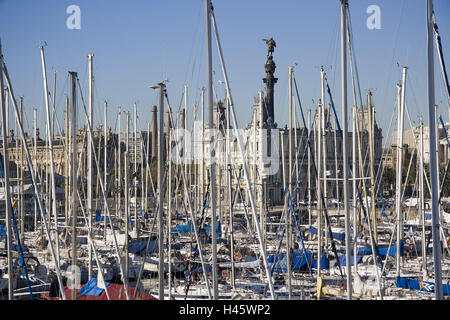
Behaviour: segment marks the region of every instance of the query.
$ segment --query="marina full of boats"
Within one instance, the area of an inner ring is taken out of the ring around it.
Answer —
[[[275,39],[266,39],[265,92],[259,91],[253,107],[252,119],[246,128],[239,125],[220,39],[219,24],[211,0],[204,0],[207,85],[201,90],[200,105],[189,103],[189,86],[184,86],[183,96],[184,108],[174,109],[166,80],[150,86],[160,103],[151,109],[152,121],[145,130],[139,130],[137,103],[132,114],[104,101],[104,121],[94,130],[94,54],[88,54],[88,92],[83,92],[77,72],[69,72],[70,95],[65,97],[65,124],[60,124],[56,116],[56,71],[51,92],[44,53],[52,47],[39,46],[46,115],[46,140],[41,140],[36,125],[36,108],[32,136],[24,131],[23,99],[14,95],[14,83],[2,52],[7,43],[0,43],[1,140],[0,161],[0,299],[9,300],[341,300],[445,300],[450,296],[450,196],[447,189],[450,143],[446,135],[450,124],[444,122],[434,102],[433,58],[436,51],[450,105],[450,91],[438,28],[439,12],[433,12],[432,0],[427,0],[428,86],[430,125],[425,140],[423,120],[415,129],[413,154],[404,151],[404,140],[408,67],[402,67],[401,83],[392,86],[397,92],[397,128],[390,166],[383,155],[381,130],[376,123],[372,92],[368,89],[366,102],[358,102],[359,80],[354,53],[348,0],[340,0],[340,30],[342,102],[335,101],[324,68],[320,68],[321,95],[315,110],[303,110],[293,66],[287,70],[289,106],[275,106]],[[225,92],[222,101],[213,93],[212,49],[215,45]],[[289,110],[289,124],[280,129],[275,122],[275,110]],[[116,130],[107,122],[107,114],[116,113]],[[351,82],[352,95],[347,102],[347,83]],[[15,123],[6,123],[8,113],[14,115]],[[336,110],[336,105],[342,105],[341,117]]]

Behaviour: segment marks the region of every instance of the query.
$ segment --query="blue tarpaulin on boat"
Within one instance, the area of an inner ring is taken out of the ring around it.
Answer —
[[[16,244],[12,244],[11,249],[11,250],[15,251],[19,251],[18,245]],[[29,252],[29,248],[23,245],[21,246],[22,248],[22,252]]]
[[[372,249],[369,247],[365,248],[358,248],[357,255],[357,256],[362,255],[367,255],[372,254]],[[388,247],[378,247],[378,254],[382,256],[386,256],[388,253]],[[396,245],[392,245],[389,249],[389,255],[391,256],[395,256],[396,254]],[[402,239],[401,241],[401,245],[405,249],[400,252],[400,256],[403,256],[405,250],[410,251],[409,247],[405,245],[403,245],[404,241]]]
[[[308,262],[311,260],[312,254],[310,251],[305,254],[301,252],[294,252],[292,256],[292,264],[291,266],[293,271],[300,271],[308,269]],[[277,259],[277,255],[269,255],[268,262],[269,268],[273,267],[275,261],[275,265],[273,268],[273,272],[287,272],[287,258],[285,254],[280,254]]]
[[[193,226],[191,222],[192,221],[187,221],[189,222],[185,225],[179,225],[178,223],[174,229],[171,229],[171,232],[176,233],[187,233],[192,232],[194,231]]]
[[[339,261],[341,266],[346,266],[346,254],[344,254],[339,257]],[[361,255],[357,255],[356,263],[357,261],[357,263],[361,262],[363,256]],[[355,265],[354,264],[354,255],[351,255],[351,266]],[[336,264],[337,266],[337,261]]]
[[[185,234],[190,232],[194,232],[194,230],[193,225],[191,221],[187,221],[189,222],[185,225],[181,225],[177,224],[175,228],[171,229],[171,232]],[[217,238],[220,238],[220,222],[218,221],[216,225],[216,234]],[[204,229],[207,233],[210,233],[211,231],[211,227],[207,226],[205,226]]]
[[[104,290],[105,289],[97,287],[97,280],[96,278],[92,278],[80,289],[78,293],[83,295],[87,295],[100,296]],[[108,287],[110,283],[109,282],[105,282],[105,286]]]
[[[407,278],[397,277],[397,287],[400,288],[410,289],[428,292],[434,292],[434,283],[425,281],[421,281],[417,279]],[[443,294],[446,295],[450,295],[450,285],[446,284],[443,284]]]
[[[329,261],[326,253],[323,253],[321,260],[321,269],[329,269]],[[312,259],[311,261],[311,265],[312,267],[317,269],[318,263],[317,264],[317,259]]]
[[[95,221],[97,222],[104,221],[105,219],[105,217],[100,215],[100,210],[96,210]],[[107,220],[105,221],[109,221],[109,219],[110,218],[106,217]]]
[[[128,247],[129,253],[138,254],[145,254],[145,250],[147,245],[148,239],[144,239],[146,240],[138,240],[140,241],[135,240],[131,240]],[[148,252],[146,253],[151,254],[157,252],[158,246],[158,242],[157,240],[153,240],[149,242]]]
[[[190,275],[195,275],[203,272],[203,268],[201,267],[191,270],[186,270],[185,272],[185,276],[187,280]],[[208,264],[205,264],[206,272],[207,274],[212,272],[212,266]]]
[[[11,250],[13,251],[17,251],[17,252],[19,251],[18,246],[17,244],[12,244],[11,246]],[[22,246],[22,252],[29,252],[29,251],[28,247],[22,245],[21,248]],[[5,250],[7,250],[7,243],[5,240]]]
[[[6,225],[2,224],[0,224],[0,236],[5,236],[6,238]]]
[[[368,255],[372,253],[372,249],[369,247],[365,248],[358,248],[357,251],[357,256],[360,255]]]
[[[333,239],[345,242],[345,233],[340,233],[332,232]],[[312,226],[311,225],[310,230],[311,234],[317,234],[317,228],[316,228]],[[323,235],[325,236],[330,233],[323,231]]]
[[[221,222],[217,221],[216,226],[216,238],[220,238],[220,223]],[[204,229],[206,232],[211,233],[211,231],[212,227],[205,226]]]
[[[396,254],[397,247],[398,246],[394,245],[389,248],[389,253],[388,251],[388,247],[384,247],[378,248],[378,251],[380,255],[387,256],[385,255],[395,256]],[[407,246],[404,246],[404,240],[401,240],[400,243],[400,247],[402,247],[404,249],[400,251],[400,256],[404,256],[404,252],[405,250],[409,251],[411,249]]]

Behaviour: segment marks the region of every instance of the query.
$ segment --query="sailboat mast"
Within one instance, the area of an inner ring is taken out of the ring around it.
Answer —
[[[353,173],[352,180],[352,190],[353,194],[352,198],[353,216],[353,225],[354,247],[354,257],[357,257],[357,242],[358,224],[357,219],[358,221],[357,206],[357,184],[356,180],[358,175],[357,160],[356,156],[357,142],[357,108],[355,103],[352,109],[352,175]],[[354,263],[354,270],[356,274],[358,269],[357,263]]]
[[[257,143],[256,122],[256,111],[254,112],[253,129],[253,136],[254,140],[253,151],[253,186],[254,190],[257,190],[256,182],[257,174]],[[259,110],[262,111],[263,109],[263,93],[264,92],[260,91],[258,93],[259,97],[258,98]],[[263,205],[262,196],[263,198],[262,189],[262,185],[261,183],[260,202],[260,211],[261,213],[263,209]]]
[[[284,142],[285,141],[284,137],[286,133],[284,130],[280,132],[281,141],[281,145],[282,173],[283,186],[285,191],[284,194],[284,209],[283,209],[285,216],[285,230],[287,231],[289,225],[288,220],[290,207],[288,203],[290,190],[288,190],[288,183],[286,178],[287,172],[286,168],[286,164]],[[290,280],[290,267],[289,269],[290,262],[289,255],[288,257],[289,251],[288,245],[289,239],[287,235],[286,237],[286,242],[287,272],[288,282],[289,298],[290,300],[292,294],[291,289]],[[290,233],[286,232],[286,235]]]
[[[184,172],[187,182],[188,190],[190,190],[189,185],[190,187],[190,178],[189,171],[188,154],[189,156],[188,148],[188,144],[187,139],[188,141],[187,132],[188,128],[187,126],[188,120],[187,122],[188,114],[188,89],[187,85],[184,85],[184,110],[183,125],[184,133],[183,131],[184,141],[184,148],[183,146],[184,154]]]
[[[422,253],[422,271],[423,275],[427,275],[427,268],[426,264],[427,260],[426,254],[425,231],[425,221],[424,198],[424,156],[423,133],[423,122],[420,118],[420,133],[419,138],[420,142],[419,171],[419,189],[420,197],[419,208],[420,220],[419,220],[422,225],[422,239],[421,243]]]
[[[441,265],[441,248],[439,232],[440,217],[439,206],[439,188],[437,178],[438,171],[436,159],[436,145],[437,133],[434,125],[436,122],[434,109],[435,103],[434,72],[433,36],[432,20],[433,12],[433,5],[432,0],[427,0],[427,64],[428,86],[428,102],[429,120],[430,136],[429,140],[430,146],[430,168],[431,184],[432,206],[432,229],[433,251],[434,265],[435,287],[435,300],[443,300]]]
[[[163,152],[164,148],[163,140],[164,132],[164,103],[165,87],[164,83],[160,83],[159,86],[160,95],[159,110],[159,121],[158,144],[158,168],[157,172],[158,176],[158,195],[159,199],[158,210],[158,239],[159,261],[158,269],[159,281],[159,299],[164,301],[164,233],[164,229],[163,227],[164,223],[163,218],[164,210],[164,194],[163,190],[164,166],[164,156]]]
[[[33,167],[35,172],[37,172],[37,110],[38,109],[34,108],[33,113],[33,127],[34,133],[33,131],[34,144],[34,148],[33,153],[34,151],[34,156]],[[38,230],[37,229],[37,203],[38,202],[34,201],[34,208],[35,206],[34,215],[34,231]],[[3,91],[3,87],[1,87],[2,93]],[[0,72],[0,76],[2,76],[1,71]],[[67,129],[66,131],[66,136],[67,134]]]
[[[234,242],[234,224],[232,194],[232,173],[231,142],[231,138],[230,107],[229,98],[227,95],[226,104],[226,124],[227,128],[226,147],[226,159],[227,171],[228,193],[227,191],[228,199],[229,218],[230,240],[230,248],[231,270],[231,277],[230,282],[233,289],[235,288],[235,264],[234,253],[235,249]],[[256,110],[254,113],[254,149],[256,149]],[[254,166],[254,170],[253,175],[256,176],[256,160],[255,158]]]
[[[402,191],[402,187],[403,145],[403,127],[404,117],[405,95],[406,77],[407,67],[403,67],[402,85],[398,85],[399,103],[398,118],[397,141],[397,167],[396,196],[396,206],[398,223],[397,234],[397,239],[396,262],[397,260],[396,273],[397,277],[401,276],[400,275],[400,266],[401,262],[400,258],[401,250],[401,245],[403,237],[403,216],[401,199]]]
[[[200,179],[200,189],[201,201],[203,201],[205,186],[204,188],[205,180],[205,163],[204,148],[205,140],[204,142],[205,130],[205,88],[201,88],[201,119],[202,123],[201,128],[201,155],[200,172],[201,170]],[[178,195],[176,198],[176,202],[177,204]],[[176,204],[176,209],[178,209],[178,207]]]
[[[299,179],[299,165],[298,161],[299,161],[297,152],[298,148],[297,123],[296,103],[295,98],[293,95],[292,100],[293,117],[294,125],[294,146],[295,153],[294,151],[295,157],[295,162],[294,167],[296,168],[295,173],[296,180],[298,177]],[[299,207],[299,200],[300,192],[295,192],[295,207]]]
[[[49,95],[46,72],[46,67],[43,47],[41,45],[41,53],[42,65],[44,88],[45,92],[44,93],[46,107],[47,123],[47,134],[50,151],[50,159],[51,181],[51,196],[52,200],[51,202],[53,215],[55,220],[56,232],[55,238],[56,250],[56,256],[59,261],[59,241],[57,225],[57,218],[56,195],[55,174],[54,165],[53,148],[51,120],[51,114],[49,102]],[[20,120],[22,123],[22,116]]]
[[[71,199],[72,205],[72,249],[71,253],[72,257],[72,279],[76,279],[77,253],[77,235],[76,231],[77,217],[77,147],[76,124],[76,119],[77,121],[76,112],[77,108],[76,103],[76,84],[77,72],[70,72],[71,78],[71,89],[72,97],[71,114],[72,158],[71,168],[72,170],[71,174],[72,176],[72,195]],[[77,288],[73,285],[71,292],[71,300],[76,300],[77,292]]]
[[[321,144],[318,148],[322,148],[322,162],[323,192],[324,206],[325,206],[324,210],[326,210],[328,203],[327,180],[327,145],[326,141],[327,137],[326,136],[326,121],[325,110],[326,110],[324,89],[325,73],[322,66],[320,71],[321,79],[321,132],[318,134],[321,135]],[[325,236],[324,240],[325,244],[325,248],[328,248],[328,230],[327,219],[324,220]]]
[[[12,267],[11,238],[11,212],[9,177],[9,169],[8,162],[9,164],[8,145],[7,120],[6,115],[5,96],[3,76],[3,59],[1,43],[0,41],[0,101],[1,105],[2,129],[2,133],[3,161],[3,168],[4,186],[5,204],[6,234],[7,256],[7,264],[8,270],[13,270]],[[9,272],[8,279],[8,299],[13,300],[13,284],[14,278],[13,280],[12,272]]]
[[[146,188],[146,182],[144,179],[144,134],[145,130],[141,130],[139,133],[140,143],[139,142],[140,162],[140,172],[141,176],[140,185],[140,198],[141,202],[140,211],[140,215],[142,215],[143,217],[146,208],[146,204],[145,201],[146,197],[144,191],[146,191],[145,186]],[[144,221],[143,220],[145,226],[145,219]]]
[[[124,216],[125,222],[125,251],[124,274],[123,272],[124,281],[128,281],[129,269],[129,243],[128,239],[129,229],[129,186],[128,176],[129,158],[129,111],[126,114],[126,124],[125,141],[124,166],[124,204],[125,218]]]
[[[19,159],[18,164],[19,162],[18,168],[20,176],[17,176],[18,179],[20,179],[19,186],[19,194],[18,199],[20,219],[20,239],[22,243],[24,243],[25,231],[25,218],[24,205],[24,201],[23,194],[24,196],[23,173],[23,141],[21,140],[17,142],[20,146],[17,155]],[[19,121],[23,127],[23,97],[20,97],[20,117]],[[54,210],[55,220],[55,229],[57,233],[57,212],[58,211]],[[58,242],[58,238],[56,235],[57,251],[59,253]],[[56,202],[55,205],[56,208]]]
[[[320,142],[321,138],[321,125],[322,107],[320,100],[317,109],[315,122],[316,122],[316,133],[315,137],[317,140],[316,147],[317,145],[317,153],[316,158],[318,163],[317,166],[316,188],[317,194],[317,215],[316,219],[317,229],[317,253],[318,251],[317,260],[317,279],[321,278],[321,270],[322,266],[321,262],[322,252],[322,244],[323,240],[322,223],[322,194],[321,195],[322,190],[320,178],[322,169],[320,164],[322,155],[321,156],[322,146]]]
[[[401,193],[401,180],[402,176],[401,172],[402,166],[402,151],[403,125],[401,107],[401,97],[402,85],[398,83],[397,87],[398,95],[398,114],[397,137],[397,150],[396,173],[396,192],[395,192],[397,223],[397,239],[396,262],[396,274],[398,278],[400,275],[400,252],[398,249],[400,244],[401,234],[401,227],[400,222],[402,214]]]
[[[54,70],[54,83],[53,87],[52,106],[52,113],[51,118],[52,122],[51,125],[52,139],[54,139],[55,129],[55,123],[56,111],[55,112],[56,105],[55,107],[56,101],[56,88],[57,80],[56,82],[57,76],[57,70]]]
[[[214,136],[210,134],[210,170],[211,210],[211,227],[212,249],[213,260],[212,263],[213,296],[213,300],[218,300],[217,268],[217,261],[216,257],[217,253],[216,224],[217,217],[216,216],[216,187],[214,147]],[[212,5],[210,0],[205,0],[206,26],[206,42],[207,56],[206,60],[207,80],[207,98],[209,125],[210,130],[214,128],[213,109],[212,64],[211,33],[211,9]]]
[[[375,245],[378,241],[377,229],[376,210],[376,203],[374,167],[374,160],[375,162],[374,153],[374,118],[372,102],[372,94],[370,89],[367,94],[368,121],[369,141],[369,150],[370,172],[371,190],[370,195],[371,193],[371,210],[372,226],[374,234],[374,239]]]
[[[264,184],[263,177],[262,172],[263,174],[263,167],[260,165],[263,163],[262,152],[262,148],[260,153],[255,153],[255,173],[258,169],[257,164],[258,159],[257,155],[259,154],[261,155],[259,161],[260,166],[259,171],[259,181],[260,189],[259,195],[260,195],[259,199],[260,219],[260,230],[264,230],[262,223],[263,223],[263,211],[265,210],[264,205]],[[259,106],[260,114],[263,119],[264,109],[264,101],[263,92],[259,90]],[[263,120],[260,122],[260,132],[259,137],[260,149],[263,145],[263,124]],[[254,189],[256,194],[257,187],[256,176],[255,174],[254,181]],[[255,130],[254,134],[256,135],[256,123],[255,126]],[[256,221],[252,221],[254,225]],[[254,226],[254,230],[256,230],[256,226]],[[264,238],[264,233],[263,236]]]
[[[292,88],[292,74],[293,68],[291,65],[288,70],[289,74],[289,83],[288,87],[289,101],[289,135],[288,139],[289,147],[288,155],[289,153],[288,176],[290,198],[294,201],[293,196],[292,166],[293,144],[292,137],[293,139],[293,108],[292,103],[293,99]],[[291,258],[291,242],[292,236],[291,231],[291,227],[292,215],[296,213],[292,211],[289,215],[289,209],[286,213],[286,220],[287,236],[286,240],[287,248],[286,247],[287,252],[286,256],[288,261],[287,266],[288,285],[288,289],[289,299],[293,298],[292,297],[292,281]]]
[[[6,129],[7,135],[6,137],[8,143],[9,141],[9,94],[10,90],[8,86],[6,86],[5,89],[5,111],[6,125]],[[6,165],[9,167],[9,161]]]
[[[308,222],[310,227],[312,223],[311,204],[312,199],[311,188],[311,148],[308,148],[307,153],[308,151],[307,157],[308,155],[308,163],[307,165],[308,169],[307,173],[308,185],[308,213],[309,218]],[[309,136],[310,139],[312,135],[310,129],[311,131],[311,109],[307,109],[307,120],[308,118],[307,127],[307,132]]]
[[[437,50],[437,54],[439,62],[440,62],[441,72],[445,86],[444,86],[447,97],[448,107],[449,121],[450,123],[450,87],[446,69],[442,50],[441,38],[440,37],[437,24],[435,20],[434,11],[432,14],[432,19],[433,27],[435,34],[435,41]]]
[[[171,249],[172,241],[171,233],[172,217],[172,162],[171,155],[172,157],[171,146],[171,125],[170,121],[171,117],[171,108],[169,105],[166,112],[167,114],[167,150],[168,174],[168,183],[167,192],[168,212],[167,210],[168,218],[167,234],[168,252],[168,297],[170,301],[172,298],[172,247]]]
[[[86,201],[89,227],[91,230],[92,226],[92,213],[93,205],[92,207],[93,191],[93,168],[92,164],[93,164],[92,158],[93,142],[91,135],[88,135],[87,158],[87,197]],[[94,94],[93,89],[93,54],[88,54],[88,58],[89,86],[89,109],[88,113],[89,119],[89,123],[92,124],[93,122],[93,108],[94,110],[93,103]],[[90,244],[92,240],[89,236],[88,241],[88,262],[89,260],[88,269],[88,279],[91,279],[92,275],[92,247]],[[104,231],[106,234],[106,227]]]
[[[138,201],[137,200],[137,182],[138,184],[137,177],[138,177],[137,172],[137,147],[138,143],[137,142],[137,105],[138,104],[134,103],[134,182],[133,180],[134,188],[134,221],[135,219],[134,229],[136,233],[136,237],[138,238],[138,235],[139,231],[138,232],[139,226],[137,212]]]
[[[347,121],[347,63],[346,38],[347,14],[348,0],[341,0],[341,74],[342,96],[342,119],[343,141],[343,189],[344,201],[345,223],[345,235],[346,257],[347,290],[347,299],[352,300],[352,286],[351,263],[350,215],[348,202],[349,198],[348,193],[348,151],[347,140],[348,136]]]
[[[335,118],[334,120],[334,128],[333,132],[334,142],[334,150],[335,170],[335,175],[336,191],[336,195],[338,210],[338,215],[340,212],[340,200],[339,185],[338,172],[339,174],[338,158],[337,139],[337,122]],[[331,103],[329,103],[329,108],[327,109],[331,110]]]
[[[69,177],[70,173],[69,169],[70,165],[70,140],[69,117],[70,109],[69,104],[69,98],[67,95],[65,101],[66,106],[65,115],[65,146],[66,150],[65,151],[68,156],[65,157],[65,227],[68,228],[69,224],[69,203],[70,183],[70,179]],[[35,144],[37,145],[37,141]],[[66,233],[67,235],[67,230]]]
[[[104,183],[105,189],[106,191],[107,189],[107,152],[108,148],[107,147],[107,107],[108,109],[107,101],[104,101]],[[105,233],[107,228],[106,209],[107,203],[106,201],[104,204],[104,213],[105,211],[104,217],[105,215],[104,222],[104,231]],[[107,190],[105,195],[106,200],[107,202],[107,196],[108,196]],[[100,144],[100,139],[99,142]]]
[[[120,219],[121,215],[121,195],[122,191],[121,162],[122,155],[121,150],[121,137],[122,133],[121,132],[121,108],[119,105],[118,110],[118,144],[117,148],[118,162],[118,212],[115,214],[119,216]],[[105,235],[106,237],[106,232]]]

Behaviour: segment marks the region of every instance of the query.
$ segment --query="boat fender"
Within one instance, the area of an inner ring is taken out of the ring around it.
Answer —
[[[237,251],[234,256],[236,262],[237,260],[237,262],[241,261],[242,257],[242,253],[239,251]]]
[[[320,277],[317,277],[316,289],[316,293],[317,299],[321,299],[324,295],[325,294],[323,286],[322,277],[318,276]]]

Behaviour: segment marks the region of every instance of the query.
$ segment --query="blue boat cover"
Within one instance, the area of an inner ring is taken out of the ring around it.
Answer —
[[[16,244],[12,244],[11,246],[11,250],[14,251],[15,251],[19,252],[18,247],[18,245]],[[22,246],[22,252],[29,252],[29,248],[25,246],[22,245],[21,248]],[[7,250],[7,243],[5,240],[5,250]]]
[[[5,236],[6,238],[6,225],[2,224],[0,224],[0,236]]]
[[[200,266],[201,267],[191,270],[186,270],[185,273],[186,280],[188,279],[190,275],[195,275],[203,272],[203,268]],[[212,266],[209,264],[205,264],[206,272],[207,274],[212,272]]]
[[[171,232],[176,233],[181,233],[185,234],[186,233],[192,232],[194,231],[193,226],[191,222],[192,221],[187,221],[189,222],[185,225],[179,225],[178,223],[174,229],[171,229]]]
[[[18,246],[17,244],[13,244],[12,243],[11,250],[15,251],[19,251]],[[22,252],[29,252],[29,248],[23,245],[21,246],[22,248]]]
[[[312,253],[307,251],[305,255],[303,252],[294,252],[292,256],[292,263],[291,267],[293,271],[300,271],[308,269],[308,263],[311,259]],[[273,269],[274,272],[287,272],[287,259],[286,254],[280,254],[277,259],[277,255],[269,255],[268,262],[269,268]]]
[[[326,253],[324,252],[321,259],[321,269],[329,269],[329,261]],[[318,263],[317,264],[317,259],[312,259],[311,264],[312,267],[317,269]]]
[[[87,295],[100,296],[104,290],[103,288],[98,288],[97,285],[97,280],[96,278],[92,278],[80,289],[78,293],[83,295]],[[109,282],[105,282],[106,287],[108,287],[110,283]]]
[[[145,254],[145,250],[147,245],[148,239],[143,239],[145,240],[138,240],[140,241],[135,240],[131,240],[128,247],[129,253],[138,254]],[[158,247],[158,243],[157,240],[153,240],[149,242],[148,252],[146,253],[151,254],[157,251]]]
[[[357,255],[368,255],[372,253],[372,249],[369,247],[365,247],[367,248],[358,248],[357,253]]]
[[[357,255],[357,256],[362,255],[368,255],[372,254],[372,250],[369,246],[365,248],[358,248]],[[378,247],[378,254],[382,256],[386,256],[388,253],[388,247]],[[405,245],[404,244],[404,240],[401,240],[401,247],[402,245],[404,250],[400,251],[400,256],[403,256],[405,250],[410,251],[410,250],[409,246]],[[395,256],[396,254],[396,245],[392,245],[389,250],[389,255],[391,256]]]
[[[341,266],[346,266],[346,254],[344,254],[339,257],[339,261]],[[357,255],[356,263],[357,261],[357,263],[361,262],[363,256],[361,255]],[[354,264],[354,255],[351,255],[351,266],[355,265]],[[337,266],[337,261],[336,264]]]
[[[390,247],[389,252],[387,247],[378,248],[378,251],[380,255],[387,256],[385,255],[395,256],[396,254],[397,247],[398,246],[394,245]],[[405,246],[404,244],[404,240],[400,240],[400,246],[404,248],[400,252],[400,256],[404,256],[404,252],[405,250],[409,251],[410,250],[409,246]]]
[[[417,279],[407,278],[397,277],[397,287],[399,288],[412,289],[420,291],[430,292],[434,292],[434,282],[420,281]],[[443,294],[446,295],[450,295],[450,285],[446,284],[443,284]]]
[[[171,232],[174,233],[178,233],[185,234],[190,232],[194,232],[194,230],[193,225],[191,221],[187,221],[189,222],[185,225],[181,225],[177,224],[175,228],[171,229]],[[218,221],[216,225],[216,231],[217,229],[216,237],[219,238],[220,238],[220,222]],[[205,226],[204,229],[207,233],[210,233],[211,231],[211,227],[207,226]]]
[[[216,238],[220,238],[220,223],[221,222],[217,221],[216,226]],[[205,226],[204,229],[207,233],[211,233],[211,231],[212,227]]]
[[[105,217],[100,215],[100,210],[96,210],[95,221],[97,222],[104,221],[105,219]],[[107,221],[109,221],[109,219],[110,218],[106,217]]]

